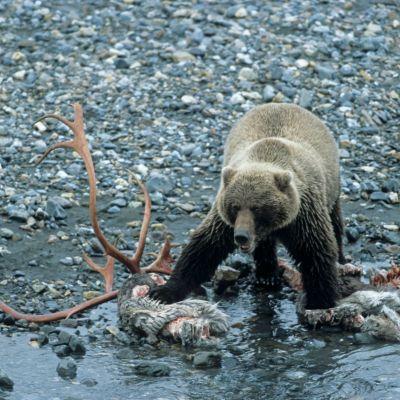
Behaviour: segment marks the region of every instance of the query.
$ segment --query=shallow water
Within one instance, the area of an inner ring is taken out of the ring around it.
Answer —
[[[231,323],[240,328],[231,328],[228,335],[220,340],[219,348],[223,355],[221,369],[201,370],[194,369],[186,356],[194,351],[174,346],[158,350],[131,348],[103,339],[87,345],[87,355],[77,359],[78,373],[76,380],[66,381],[58,377],[56,370],[59,358],[46,346],[38,350],[29,345],[30,333],[18,333],[11,337],[0,336],[0,358],[2,367],[15,382],[14,392],[7,394],[0,394],[0,398],[29,400],[50,399],[241,399],[350,399],[398,399],[400,395],[400,385],[397,372],[399,365],[400,346],[380,342],[372,344],[354,344],[353,335],[341,332],[308,330],[298,324],[294,304],[289,291],[272,296],[265,302],[266,293],[254,293],[248,287],[235,298],[221,300],[219,306],[229,314]],[[172,369],[170,377],[147,378],[135,375],[133,366],[140,361],[153,359],[168,364]],[[101,313],[111,319],[102,325],[116,325],[116,304],[106,304],[91,312],[91,318],[96,321]],[[93,387],[87,387],[84,383],[85,378],[95,379],[98,383]]]

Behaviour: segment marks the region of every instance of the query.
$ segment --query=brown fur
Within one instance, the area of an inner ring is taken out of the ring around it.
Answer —
[[[224,156],[224,166],[221,177],[221,184],[213,207],[209,215],[199,228],[179,259],[173,276],[164,288],[157,288],[153,296],[165,301],[174,301],[185,296],[194,287],[210,278],[216,267],[234,248],[234,236],[236,242],[248,238],[248,242],[240,248],[253,252],[258,276],[275,283],[277,274],[276,242],[283,243],[296,262],[302,274],[308,308],[326,308],[334,305],[337,294],[336,260],[343,258],[341,238],[343,230],[339,202],[340,191],[338,153],[333,137],[323,123],[311,113],[295,105],[283,104],[269,104],[256,107],[245,115],[233,128],[227,139]]]

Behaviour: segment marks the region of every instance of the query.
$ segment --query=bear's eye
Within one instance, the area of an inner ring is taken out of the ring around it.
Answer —
[[[233,205],[231,208],[232,213],[235,215],[240,211],[240,207],[236,205]]]
[[[260,213],[261,209],[259,206],[257,207],[250,207],[250,211],[254,214]]]

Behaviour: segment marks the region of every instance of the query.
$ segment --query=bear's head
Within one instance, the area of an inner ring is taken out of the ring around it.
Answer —
[[[238,168],[228,167],[223,168],[220,188],[217,198],[217,209],[223,221],[234,228],[234,241],[243,252],[253,252],[257,243],[265,238],[272,232],[278,230],[291,223],[297,216],[300,206],[299,194],[291,171],[259,163],[255,163]]]

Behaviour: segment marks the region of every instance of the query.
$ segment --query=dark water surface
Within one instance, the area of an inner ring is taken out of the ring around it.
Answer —
[[[223,355],[222,368],[209,370],[195,370],[186,356],[193,351],[186,351],[177,346],[158,350],[131,348],[103,340],[87,345],[87,354],[76,361],[78,366],[78,377],[72,381],[66,381],[57,376],[56,369],[59,359],[47,346],[37,350],[29,345],[30,333],[18,333],[11,337],[0,335],[0,354],[1,366],[15,382],[14,392],[0,398],[32,400],[51,399],[254,399],[398,399],[400,395],[400,384],[398,379],[400,347],[394,344],[377,343],[373,344],[355,344],[353,335],[346,333],[308,330],[298,324],[293,301],[288,299],[289,295],[285,293],[273,296],[265,302],[266,293],[253,293],[245,291],[236,298],[220,301],[220,307],[226,311],[236,328],[231,328],[229,334],[221,340],[219,347]],[[168,364],[172,369],[170,377],[147,378],[135,375],[134,367],[140,360],[153,360]],[[106,304],[91,312],[91,317],[96,321],[100,314],[111,318],[110,325],[116,325],[116,304]],[[85,386],[85,378],[95,379],[98,384],[92,387]]]

